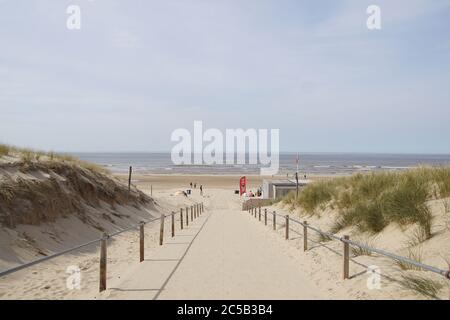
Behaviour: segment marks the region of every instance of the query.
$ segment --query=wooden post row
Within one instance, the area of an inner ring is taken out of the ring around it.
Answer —
[[[104,233],[101,241],[100,256],[100,264],[99,291],[101,292],[105,290],[106,290],[107,286],[106,282],[107,268],[107,244],[108,234]]]

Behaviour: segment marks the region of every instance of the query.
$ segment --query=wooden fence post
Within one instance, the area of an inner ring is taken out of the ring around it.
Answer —
[[[343,242],[344,246],[344,253],[343,257],[344,257],[343,276],[344,279],[348,279],[349,277],[349,245],[347,242]],[[344,235],[344,237],[342,237],[346,240],[349,240],[349,236],[348,235]]]
[[[190,207],[191,215],[191,222],[192,222],[194,218],[193,213],[193,206]]]
[[[104,233],[101,241],[100,256],[100,271],[99,292],[106,290],[107,286],[106,282],[107,276],[107,244],[108,234]]]
[[[186,207],[186,225],[188,228],[189,224],[189,207]]]
[[[144,229],[145,224],[144,222],[140,222],[140,262],[144,261],[144,236],[145,238]]]
[[[128,192],[132,191],[131,190],[131,186],[132,170],[132,166],[130,166],[129,168],[129,172],[128,187]]]
[[[289,215],[287,215],[285,216],[286,220],[285,233],[285,239],[288,240],[289,240]]]
[[[183,208],[180,208],[180,220],[181,230],[183,230]]]
[[[277,212],[273,211],[273,230],[276,230],[276,213]]]
[[[164,229],[164,221],[165,217],[164,214],[161,214],[160,225],[160,235],[159,244],[162,245],[163,245]]]
[[[264,218],[265,224],[267,227],[267,209],[265,209],[264,212]]]
[[[258,214],[259,216],[259,221],[261,221],[261,206],[259,206]]]
[[[307,238],[308,230],[308,226],[307,228],[308,222],[306,221],[303,222],[303,226],[304,242],[303,240],[304,244],[304,251],[307,251],[308,249],[308,243]]]
[[[175,214],[173,211],[171,214],[171,227],[172,237],[176,236],[175,235]]]
[[[204,212],[204,203],[202,201],[202,212]]]

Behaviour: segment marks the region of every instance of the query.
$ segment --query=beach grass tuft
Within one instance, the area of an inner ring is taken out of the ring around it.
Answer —
[[[372,251],[369,250],[358,246],[351,246],[351,251],[353,255],[353,257],[364,256],[371,256],[373,255]],[[368,237],[364,238],[360,237],[362,238],[356,238],[355,241],[359,243],[368,247],[375,247],[375,242],[373,238],[372,237]]]
[[[0,144],[0,157],[9,155],[9,154],[11,150],[10,146],[4,144]]]
[[[420,247],[416,247],[418,248],[408,248],[408,252],[407,257],[411,260],[421,263],[422,261],[422,251]],[[413,270],[420,271],[423,269],[422,268],[404,261],[396,260],[395,262],[398,267],[403,270]]]
[[[423,276],[414,275],[410,275],[404,274],[399,282],[401,286],[405,289],[414,291],[426,297],[430,298],[437,299],[440,291],[443,287],[443,284],[437,281],[428,278]]]

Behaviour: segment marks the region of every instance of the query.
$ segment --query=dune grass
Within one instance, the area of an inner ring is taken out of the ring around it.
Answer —
[[[5,156],[6,156],[11,152],[11,148],[7,145],[3,144],[0,144],[0,157]]]
[[[401,226],[413,224],[418,224],[420,228],[420,242],[425,241],[431,237],[432,216],[426,202],[433,199],[441,199],[450,196],[450,168],[446,167],[431,168],[426,166],[401,172],[382,172],[366,174],[359,174],[349,177],[342,177],[333,179],[318,181],[309,185],[302,190],[297,201],[294,194],[289,194],[282,201],[294,208],[300,207],[306,214],[315,215],[328,206],[336,208],[339,213],[339,217],[331,231],[336,232],[348,226],[356,226],[362,231],[376,233],[381,232],[389,223],[396,223]]]
[[[0,144],[0,157],[7,156],[15,157],[26,167],[39,162],[61,162],[72,165],[77,165],[85,169],[95,172],[104,174],[109,172],[106,169],[95,164],[84,161],[77,158],[73,156],[66,154],[59,154],[52,151],[47,152],[25,148],[19,148],[12,146],[4,144]]]
[[[426,297],[432,298],[434,299],[438,298],[438,295],[443,286],[441,283],[423,276],[413,275],[408,275],[406,274],[401,276],[400,284],[403,288],[408,290],[412,290]]]
[[[411,260],[421,263],[422,261],[422,251],[420,247],[416,248],[408,248],[408,253],[407,257]],[[417,266],[403,261],[397,260],[395,262],[398,267],[403,270],[413,270],[420,271],[423,269]]]
[[[368,250],[364,248],[353,246],[351,246],[351,250],[353,257],[364,256],[371,256],[373,255],[372,251]],[[368,247],[375,247],[375,240],[372,238],[356,238],[355,241]]]

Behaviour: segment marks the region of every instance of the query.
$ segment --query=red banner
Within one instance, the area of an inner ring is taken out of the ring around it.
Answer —
[[[240,178],[240,195],[241,195],[246,192],[246,177],[244,176]]]

